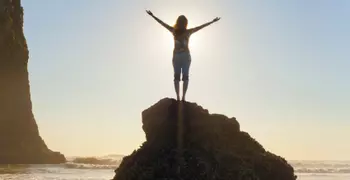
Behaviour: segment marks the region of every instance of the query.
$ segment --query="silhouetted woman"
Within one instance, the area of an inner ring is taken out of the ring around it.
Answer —
[[[178,101],[180,99],[179,94],[179,84],[181,73],[182,72],[183,87],[183,91],[182,100],[185,101],[185,97],[188,86],[189,76],[189,70],[191,62],[191,57],[190,52],[188,47],[189,41],[190,36],[194,33],[203,28],[221,19],[218,17],[211,21],[195,28],[187,29],[188,20],[184,15],[180,15],[177,20],[175,25],[172,27],[162,21],[155,16],[153,14],[151,11],[145,11],[159,23],[167,29],[173,34],[174,38],[173,62],[174,74],[174,85]]]

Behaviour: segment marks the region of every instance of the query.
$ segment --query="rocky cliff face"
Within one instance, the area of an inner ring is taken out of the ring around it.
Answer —
[[[65,158],[62,154],[49,150],[40,136],[32,111],[32,106],[30,96],[30,91],[27,66],[29,57],[28,54],[28,49],[23,31],[23,9],[19,0],[0,0],[0,164],[21,163],[58,163],[65,162]]]
[[[139,149],[134,151],[131,155],[125,157],[119,167],[116,171],[115,180],[130,180],[134,179],[147,180],[159,179],[210,180],[295,180],[294,170],[283,158],[265,150],[262,146],[247,133],[240,130],[240,126],[236,119],[217,114],[209,114],[208,111],[194,103],[179,103],[173,99],[163,99],[143,112],[142,115],[143,128],[146,134],[146,140]]]

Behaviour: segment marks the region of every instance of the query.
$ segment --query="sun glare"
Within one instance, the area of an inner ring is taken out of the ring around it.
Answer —
[[[189,46],[190,49],[197,49],[198,47],[197,43],[198,45],[198,39],[195,35],[190,37]]]
[[[172,51],[174,47],[174,39],[172,35],[165,29],[160,29],[159,31],[161,34],[162,38],[159,39],[159,46],[164,49],[162,50],[168,51]],[[190,37],[189,44],[190,51],[200,51],[200,50],[201,44],[200,46],[201,41],[200,40],[203,35],[202,34],[206,32],[202,32],[199,34],[195,33]],[[189,27],[190,28],[193,26]]]

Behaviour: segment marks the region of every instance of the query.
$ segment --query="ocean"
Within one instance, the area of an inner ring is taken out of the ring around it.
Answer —
[[[115,159],[115,163],[101,164],[94,164],[79,163],[67,162],[66,164],[54,165],[0,165],[0,180],[110,180],[114,175],[114,170],[121,159]],[[350,180],[350,161],[289,161],[294,168],[298,177],[298,180]]]

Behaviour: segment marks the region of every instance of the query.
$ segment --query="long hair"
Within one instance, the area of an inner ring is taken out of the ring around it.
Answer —
[[[187,19],[184,15],[180,15],[177,19],[176,24],[174,26],[174,32],[175,36],[178,36],[184,33],[187,29],[188,20]]]

